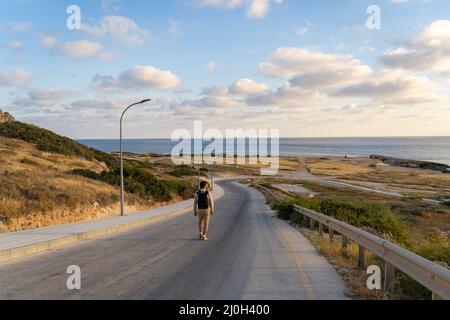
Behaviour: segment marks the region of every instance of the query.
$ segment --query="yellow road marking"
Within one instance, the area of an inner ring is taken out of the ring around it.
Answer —
[[[295,251],[293,246],[289,238],[279,225],[278,226],[278,227],[284,239],[288,245],[290,250],[294,256],[297,269],[298,272],[303,284],[308,300],[315,300],[315,296],[313,292],[311,284],[308,277],[303,268],[302,263],[300,257]]]

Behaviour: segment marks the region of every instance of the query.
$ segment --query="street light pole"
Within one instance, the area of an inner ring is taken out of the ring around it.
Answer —
[[[146,99],[139,102],[133,104],[127,107],[123,112],[120,119],[120,198],[121,214],[122,218],[125,214],[125,209],[124,188],[124,172],[123,153],[122,143],[123,133],[123,127],[122,125],[124,116],[127,111],[134,106],[145,103],[151,101],[151,99]]]

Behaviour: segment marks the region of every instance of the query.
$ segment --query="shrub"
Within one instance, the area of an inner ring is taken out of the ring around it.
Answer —
[[[134,194],[146,198],[150,197],[157,201],[170,201],[172,198],[172,193],[178,194],[184,198],[189,198],[193,192],[193,188],[187,183],[183,182],[159,180],[152,174],[146,170],[141,168],[136,168],[134,163],[126,163],[124,167],[124,188],[126,192]],[[73,174],[83,176],[83,177],[104,182],[114,186],[120,186],[120,166],[115,166],[110,169],[104,171],[99,174],[90,170],[84,169],[77,169],[70,172]]]
[[[278,206],[278,209],[280,218],[288,220],[294,212],[292,206],[294,204],[322,213],[359,228],[369,228],[375,230],[377,233],[382,234],[401,242],[405,241],[405,225],[394,215],[390,209],[385,206],[375,202],[365,201],[349,201],[325,199],[323,200],[316,198],[296,198],[285,201]]]
[[[186,165],[181,165],[176,167],[174,167],[176,168],[167,174],[177,177],[188,176],[196,176],[198,173],[196,169]]]
[[[74,169],[76,170],[72,170],[71,173],[77,175],[94,180],[101,180],[100,175],[99,175],[95,172],[88,169]]]
[[[106,163],[108,166],[116,163],[115,158],[108,154],[85,146],[75,141],[65,137],[60,136],[48,130],[40,128],[36,126],[18,122],[12,122],[8,123],[0,124],[0,135],[10,138],[22,140],[36,145],[39,150],[45,152],[55,153],[72,156],[82,157],[88,160],[97,160]]]

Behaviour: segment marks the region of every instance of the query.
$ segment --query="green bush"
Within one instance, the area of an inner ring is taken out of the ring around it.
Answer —
[[[284,201],[278,207],[279,217],[286,220],[290,219],[294,211],[291,205],[297,205],[322,213],[359,228],[369,228],[374,230],[378,233],[387,235],[399,242],[403,242],[406,238],[404,225],[392,212],[389,208],[379,203],[368,201],[349,201],[312,198],[297,198]]]
[[[426,288],[416,281],[404,273],[397,271],[398,275],[396,276],[395,281],[393,293],[394,297],[397,297],[401,299],[416,300],[431,300],[432,295],[431,291]]]
[[[434,235],[429,236],[427,245],[416,250],[415,251],[418,255],[422,256],[431,261],[445,262],[448,265],[450,265],[450,247],[448,239],[444,238],[440,238],[438,235]]]
[[[193,192],[193,188],[188,183],[175,181],[158,180],[155,176],[146,170],[141,168],[137,168],[132,164],[126,163],[124,167],[124,187],[126,192],[131,193],[146,198],[150,197],[157,201],[170,201],[172,198],[172,193],[177,194],[185,198],[189,198]],[[91,179],[104,182],[114,186],[120,186],[120,166],[115,166],[110,169],[104,171],[99,174],[90,170],[84,169],[78,169],[71,171],[72,174],[79,175]]]
[[[29,143],[35,144],[40,151],[80,157],[90,160],[97,160],[106,163],[108,166],[116,163],[115,158],[108,154],[85,146],[71,139],[60,136],[48,130],[40,128],[36,126],[18,122],[11,122],[9,123],[0,124],[0,135],[10,138],[22,140]]]
[[[88,169],[74,169],[76,170],[72,170],[71,173],[77,175],[94,180],[101,180],[100,175],[95,172]]]
[[[176,168],[167,174],[177,177],[188,176],[196,176],[198,173],[198,171],[194,168],[190,166],[185,165],[181,165],[176,167],[174,167]]]

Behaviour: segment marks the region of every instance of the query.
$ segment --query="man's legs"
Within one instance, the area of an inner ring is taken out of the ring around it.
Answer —
[[[199,218],[199,229],[201,236],[202,234],[204,238],[207,238],[207,236],[209,228],[209,224],[211,215],[210,214],[210,210],[206,209],[208,210],[199,210],[198,214]]]
[[[204,217],[203,215],[199,213],[198,215],[199,219],[199,231],[202,236],[203,234],[203,223]]]
[[[211,216],[209,212],[205,214],[205,217],[203,221],[203,234],[205,238],[207,237],[209,228],[210,218]]]

